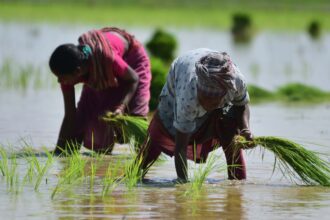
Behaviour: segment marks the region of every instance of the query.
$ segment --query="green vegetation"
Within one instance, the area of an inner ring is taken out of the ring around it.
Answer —
[[[275,95],[272,92],[262,88],[255,85],[248,85],[248,91],[250,96],[251,102],[252,103],[256,104],[257,103],[265,102],[274,100],[275,99]]]
[[[168,64],[170,64],[174,58],[175,51],[177,47],[177,41],[175,37],[171,34],[161,29],[157,29],[154,33],[150,40],[146,43],[146,47],[152,55],[160,59],[164,62]]]
[[[289,103],[298,103],[296,102],[305,103],[312,103],[316,102],[329,101],[330,99],[330,93],[325,92],[317,88],[299,83],[291,83],[293,84],[288,84],[279,88],[277,92],[278,97],[282,100]]]
[[[122,182],[123,178],[121,179],[120,179],[122,176],[120,166],[122,162],[121,158],[111,163],[109,163],[102,183],[103,184],[102,193],[102,197],[109,196],[107,195],[111,194],[114,189]]]
[[[146,139],[147,136],[148,122],[146,118],[134,116],[124,115],[120,115],[114,116],[112,112],[108,112],[103,118],[103,120],[107,122],[109,129],[114,129],[118,131],[122,134],[124,143],[129,143],[133,138],[134,142],[134,147],[135,145],[138,149],[143,143]]]
[[[248,85],[248,90],[250,95],[251,103],[255,104],[273,101],[280,102],[288,104],[308,104],[315,103],[330,102],[330,93],[319,89],[315,87],[306,85],[299,83],[291,83],[280,87],[274,92],[269,91],[257,86],[253,85]]]
[[[231,28],[231,32],[233,36],[234,42],[239,43],[249,43],[252,38],[253,34],[251,17],[248,15],[244,13],[237,13],[233,15],[233,23]]]
[[[43,72],[40,68],[30,64],[23,65],[19,66],[12,60],[7,59],[3,61],[2,65],[0,68],[0,76],[1,74],[0,86],[1,88],[16,89],[14,90],[20,89],[24,91],[32,88],[37,90],[44,88],[53,88],[58,86],[56,79],[50,72]]]
[[[307,30],[309,34],[313,39],[317,39],[320,38],[321,34],[321,27],[320,23],[316,20],[313,20],[308,26]]]
[[[219,156],[217,156],[213,151],[208,157],[204,164],[202,163],[198,165],[195,164],[195,169],[194,167],[193,172],[191,180],[188,184],[188,187],[185,192],[185,196],[194,197],[192,198],[197,198],[199,197],[202,190],[207,177],[213,172],[216,171],[221,171],[225,170],[226,166],[223,164],[219,164]]]
[[[5,147],[0,145],[0,169],[2,177],[6,181],[7,189],[12,192],[19,193],[22,188],[28,183],[31,185],[34,185],[34,190],[37,191],[39,190],[39,187],[42,182],[47,174],[53,162],[53,157],[50,153],[46,152],[47,157],[47,161],[39,161],[33,151],[31,147],[26,147],[22,153],[18,154],[13,151],[9,152],[5,150]],[[18,160],[22,160],[26,162],[25,166],[27,167],[25,175],[21,175],[21,171],[19,169],[20,164],[19,164]]]
[[[255,29],[276,29],[305,30],[309,23],[313,20],[317,19],[322,25],[323,29],[330,30],[330,25],[329,2],[325,0],[307,1],[303,1],[293,0],[289,2],[283,0],[274,2],[269,0],[241,1],[231,1],[227,0],[217,1],[213,0],[203,1],[162,1],[158,0],[150,1],[131,1],[133,0],[119,1],[87,0],[78,2],[73,0],[65,1],[24,1],[22,0],[18,1],[1,1],[0,14],[1,21],[14,21],[59,22],[82,23],[109,25],[131,25],[161,27],[176,26],[180,27],[185,26],[191,27],[196,26],[230,30],[232,15],[238,12],[243,12],[250,15]]]
[[[151,66],[152,78],[150,92],[152,95],[150,101],[150,105],[149,103],[150,110],[155,110],[158,104],[158,99],[162,89],[166,81],[166,79],[169,69],[168,65],[165,64],[160,58],[152,57],[151,58]]]
[[[125,184],[130,191],[133,187],[137,186],[138,182],[142,181],[143,173],[141,169],[140,168],[143,162],[143,158],[139,153],[138,155],[135,151],[131,151],[131,155],[132,155],[131,159],[126,162],[124,169],[124,175],[125,173],[124,179]],[[129,146],[134,146],[134,150],[135,149],[139,146],[136,146],[137,143],[134,143],[134,138],[132,141],[133,143]]]
[[[267,136],[269,137],[255,137],[253,141],[247,141],[243,136],[238,136],[234,139],[233,146],[237,151],[237,153],[239,149],[248,149],[247,145],[248,146],[259,146],[274,153],[275,158],[274,169],[277,165],[284,175],[294,181],[298,176],[306,185],[312,185],[319,184],[323,186],[330,186],[330,163],[320,158],[318,154],[312,151],[306,149],[300,145],[292,141],[286,139],[275,137]]]
[[[151,54],[151,68],[152,78],[150,91],[152,95],[149,106],[150,106],[150,110],[155,110],[157,106],[158,102],[158,98],[165,83],[170,64],[175,57],[175,52],[177,48],[178,43],[174,35],[161,29],[156,29],[153,35],[150,40],[146,43],[146,47]]]

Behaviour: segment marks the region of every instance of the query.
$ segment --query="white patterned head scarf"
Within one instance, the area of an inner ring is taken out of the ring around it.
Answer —
[[[196,68],[196,73],[198,78],[197,83],[198,92],[199,92],[206,96],[215,97],[221,97],[225,95],[228,90],[236,90],[235,79],[235,72],[232,61],[227,53],[223,52],[212,52],[207,55],[203,57],[195,64]]]

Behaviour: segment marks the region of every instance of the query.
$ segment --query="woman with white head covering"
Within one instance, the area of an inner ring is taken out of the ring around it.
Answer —
[[[253,137],[250,131],[249,124],[249,97],[245,81],[239,70],[233,63],[227,53],[215,51],[203,48],[190,51],[174,60],[169,71],[166,84],[165,84],[161,93],[157,110],[151,122],[148,130],[149,134],[149,138],[141,149],[140,154],[143,154],[144,160],[142,167],[145,173],[162,152],[175,157],[175,164],[178,180],[183,182],[187,181],[187,158],[199,162],[205,162],[209,152],[221,146],[225,153],[227,164],[236,166],[228,166],[228,175],[229,179],[246,179],[246,170],[244,157],[242,149],[239,154],[234,156],[232,150],[229,146],[235,134],[240,134],[251,140]]]

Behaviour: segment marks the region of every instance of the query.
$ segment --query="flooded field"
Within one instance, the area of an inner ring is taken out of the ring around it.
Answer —
[[[88,177],[84,181],[58,193],[52,198],[51,196],[59,181],[59,176],[65,165],[66,158],[56,158],[36,191],[32,184],[26,184],[17,190],[10,188],[4,178],[0,175],[0,211],[3,219],[183,219],[323,219],[328,219],[330,202],[330,188],[317,186],[308,186],[296,184],[283,177],[277,168],[273,174],[274,159],[273,154],[256,149],[247,151],[248,180],[239,182],[228,181],[226,172],[222,169],[215,170],[208,178],[198,196],[186,194],[189,184],[177,185],[172,182],[176,177],[173,158],[169,158],[153,166],[146,177],[146,181],[132,188],[120,183],[108,196],[102,196],[103,183],[102,178],[109,163],[122,159],[122,155],[128,155],[129,149],[127,145],[117,145],[114,150],[114,156],[105,156],[103,165],[99,168],[92,186]],[[303,33],[259,33],[248,46],[239,46],[232,44],[229,33],[206,30],[180,30],[170,29],[178,38],[180,46],[177,53],[198,47],[208,47],[220,50],[227,50],[234,58],[247,78],[248,83],[254,83],[269,89],[273,89],[288,82],[301,82],[330,91],[330,78],[330,34],[325,34],[321,40],[316,42]],[[18,90],[1,87],[0,98],[0,143],[7,148],[17,151],[28,142],[37,152],[43,152],[54,148],[63,114],[63,104],[60,90],[52,88]],[[286,106],[278,103],[251,105],[251,129],[256,136],[277,136],[290,139],[303,145],[308,149],[325,154],[323,158],[330,162],[330,103],[290,106]],[[0,66],[8,59],[18,66],[31,64],[41,69],[41,74],[49,74],[49,80],[56,80],[46,71],[49,54],[58,44],[66,42],[75,42],[78,35],[91,27],[54,26],[45,24],[38,25],[34,24],[29,25],[6,23],[0,23]],[[128,27],[143,42],[147,41],[153,30]],[[17,158],[17,173],[25,173],[27,168],[25,159]],[[223,152],[219,149],[215,151],[220,163],[224,162]],[[47,155],[40,153],[38,158],[43,165],[47,161]],[[199,166],[189,163],[191,173]],[[92,160],[87,154],[86,161]],[[22,181],[23,175],[18,180]]]

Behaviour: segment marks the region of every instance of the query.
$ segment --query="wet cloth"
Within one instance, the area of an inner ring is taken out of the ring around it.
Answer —
[[[234,64],[232,62],[228,54],[224,52],[209,52],[206,56],[202,57],[199,61],[197,61],[195,65],[196,73],[198,79],[197,82],[197,86],[198,92],[202,93],[204,96],[211,97],[221,97],[229,90],[236,91],[235,74]]]
[[[112,146],[115,138],[113,131],[109,131],[104,122],[99,118],[107,111],[114,111],[115,109],[126,94],[126,84],[117,76],[118,83],[118,87],[109,87],[101,90],[97,90],[90,86],[88,82],[84,84],[79,102],[77,108],[77,128],[76,126],[77,136],[83,136],[84,146],[91,149],[92,148],[96,150]],[[142,116],[146,116],[149,111],[150,90],[151,73],[150,66],[150,62],[146,52],[140,44],[136,44],[125,53],[125,46],[118,36],[108,32],[103,34],[109,40],[114,56],[114,60],[112,64],[114,65],[115,75],[120,75],[130,66],[137,74],[139,78],[139,81],[137,89],[128,106],[125,110],[127,114]]]
[[[217,51],[204,48],[200,49],[192,50],[175,59],[171,66],[170,70],[168,74],[166,83],[163,88],[159,98],[159,103],[158,108],[159,116],[164,126],[169,133],[174,137],[177,129],[185,133],[192,133],[196,132],[209,116],[206,110],[199,104],[197,96],[197,89],[198,77],[196,73],[196,63],[209,54]],[[224,97],[225,102],[218,108],[222,108],[226,105],[246,105],[249,101],[249,96],[244,78],[235,64],[232,65],[233,71],[233,80],[235,89],[228,89]]]
[[[124,37],[130,45],[134,47],[136,43],[135,38],[123,30],[116,28],[109,27],[98,30],[92,30],[87,32],[80,36],[78,41],[81,45],[88,44],[92,51],[91,62],[92,62],[91,66],[92,70],[89,75],[88,84],[93,88],[98,90],[103,89],[110,87],[114,87],[118,86],[118,82],[115,74],[119,72],[114,68],[113,62],[117,61],[116,60],[116,53],[119,50],[113,51],[114,42],[110,41],[111,37],[112,36],[108,36],[110,32],[117,33]]]

